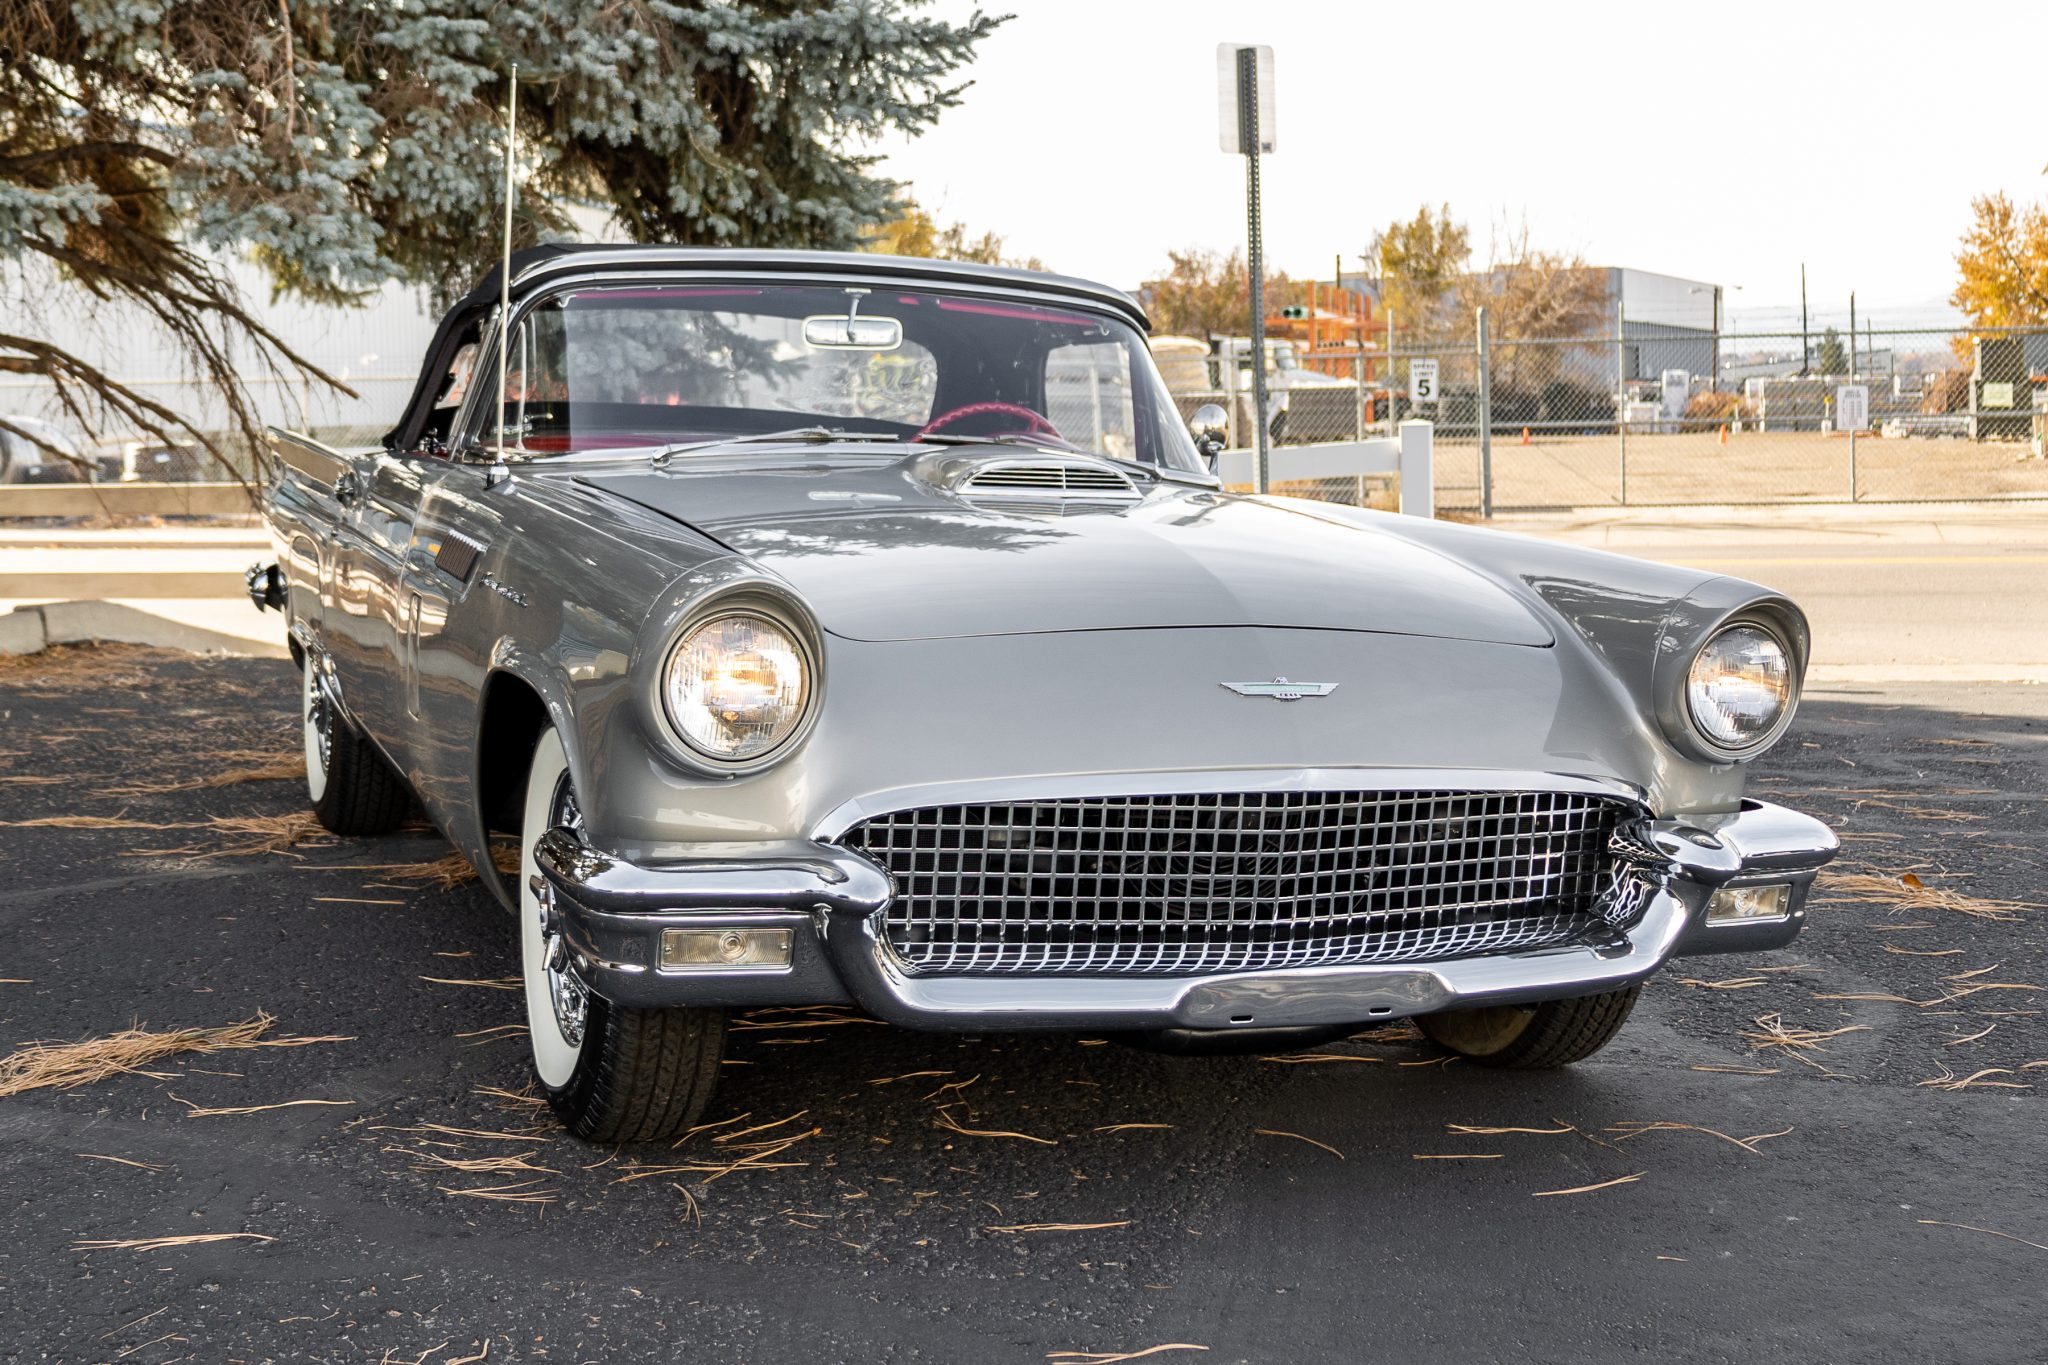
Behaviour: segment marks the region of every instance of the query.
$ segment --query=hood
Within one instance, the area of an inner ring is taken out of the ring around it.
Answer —
[[[1067,631],[1187,627],[1283,627],[1364,631],[1542,647],[1554,637],[1530,607],[1492,580],[1438,553],[1362,525],[1343,524],[1277,503],[1168,483],[1145,488],[1137,501],[1022,504],[1013,499],[963,496],[921,474],[918,459],[889,463],[802,459],[767,466],[760,461],[583,474],[578,482],[673,518],[709,536],[793,585],[828,632],[853,639],[883,641]]]

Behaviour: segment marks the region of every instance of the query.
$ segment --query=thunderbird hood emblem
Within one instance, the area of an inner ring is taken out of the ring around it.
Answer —
[[[1293,701],[1308,697],[1326,696],[1337,688],[1337,683],[1291,682],[1286,677],[1278,677],[1270,682],[1224,682],[1220,685],[1241,695],[1251,697],[1267,697],[1285,701]]]

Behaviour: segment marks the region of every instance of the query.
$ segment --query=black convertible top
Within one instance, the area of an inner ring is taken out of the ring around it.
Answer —
[[[1149,332],[1149,320],[1136,302],[1123,292],[1081,279],[1009,267],[957,261],[848,252],[761,250],[644,245],[557,243],[516,250],[511,257],[512,295],[519,298],[561,273],[662,268],[804,273],[829,272],[1015,288],[1038,293],[1052,292],[1112,308]],[[383,445],[391,451],[416,448],[431,414],[440,384],[471,326],[497,306],[501,291],[501,264],[493,263],[473,290],[459,300],[442,319],[424,357],[414,391],[397,426],[383,436]]]

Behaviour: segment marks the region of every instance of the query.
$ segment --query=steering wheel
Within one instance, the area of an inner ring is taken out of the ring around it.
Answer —
[[[998,401],[987,401],[962,405],[946,412],[928,422],[911,439],[918,440],[965,417],[993,413],[1001,413],[1025,419],[1027,433],[1043,433],[1064,443],[1065,439],[1045,416],[1020,405]]]

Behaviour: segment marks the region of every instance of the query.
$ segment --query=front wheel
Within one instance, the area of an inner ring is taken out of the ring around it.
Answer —
[[[1551,1069],[1575,1063],[1596,1053],[1616,1036],[1628,1018],[1643,988],[1638,984],[1619,991],[1523,1006],[1492,1006],[1420,1016],[1414,1020],[1428,1038],[1448,1050],[1479,1065],[1505,1069]]]
[[[582,822],[559,733],[549,727],[537,743],[529,772],[522,822],[520,871],[522,971],[533,1064],[543,1093],[573,1135],[600,1144],[679,1138],[700,1119],[718,1079],[727,1027],[723,1011],[690,1008],[642,1009],[619,1006],[590,991],[576,972],[551,897],[535,892],[539,872],[533,851],[541,835],[558,825],[580,835]]]

